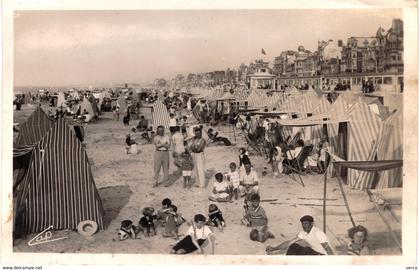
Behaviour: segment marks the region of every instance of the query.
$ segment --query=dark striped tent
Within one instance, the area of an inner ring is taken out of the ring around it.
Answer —
[[[27,234],[41,231],[52,225],[54,230],[71,229],[77,229],[77,225],[83,220],[91,220],[97,222],[99,231],[103,229],[103,222],[102,217],[103,213],[101,201],[93,178],[85,149],[75,135],[72,129],[66,125],[63,119],[59,119],[44,137],[37,143],[33,145],[26,175],[14,186],[15,214],[15,235]],[[19,154],[28,155],[30,150],[14,150],[15,158],[19,158]]]
[[[19,147],[27,145],[31,145],[39,141],[48,131],[53,125],[53,123],[48,117],[44,111],[43,111],[39,105],[37,107],[30,117],[21,125],[18,136],[15,143],[15,147]]]

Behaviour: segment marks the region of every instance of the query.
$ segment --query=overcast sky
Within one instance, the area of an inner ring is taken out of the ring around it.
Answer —
[[[253,60],[261,57],[261,47],[267,52],[266,60],[272,61],[281,51],[291,49],[296,51],[299,44],[312,51],[316,49],[318,40],[341,39],[345,40],[351,36],[373,36],[380,25],[387,30],[391,27],[392,18],[402,18],[402,11],[395,10],[289,10],[253,11],[249,10],[165,11],[39,11],[15,12],[15,59],[14,70],[15,86],[64,86],[72,84],[99,85],[114,83],[147,83],[158,77],[171,78],[179,73],[202,72],[238,67],[242,63],[248,64]]]

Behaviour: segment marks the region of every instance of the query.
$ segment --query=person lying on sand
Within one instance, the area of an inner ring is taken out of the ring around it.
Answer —
[[[308,215],[304,215],[300,220],[303,230],[295,237],[278,245],[273,247],[267,245],[266,251],[268,255],[277,254],[283,254],[286,249],[286,255],[332,255],[334,254],[329,244],[328,238],[325,233],[313,225],[314,221],[313,217]]]

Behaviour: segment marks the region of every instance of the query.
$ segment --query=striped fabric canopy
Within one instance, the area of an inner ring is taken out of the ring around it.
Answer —
[[[349,104],[340,96],[339,96],[330,107],[330,110],[324,114],[320,114],[314,117],[321,118],[328,118],[332,123],[327,125],[328,138],[332,152],[343,158],[343,153],[341,153],[341,148],[339,144],[338,136],[339,126],[339,121],[346,121],[345,115],[349,108]],[[329,175],[334,176],[336,172],[334,167],[330,166],[329,169]]]
[[[158,100],[153,104],[152,115],[153,128],[156,130],[157,127],[160,126],[160,125],[166,127],[164,128],[169,128],[169,122],[170,116],[169,118],[169,113],[166,107],[162,102]]]
[[[300,103],[298,107],[297,106],[297,110],[300,114],[302,118],[306,118],[308,113],[311,113],[315,107],[319,102],[319,98],[316,94],[315,92],[311,91],[301,96]]]
[[[86,220],[91,220],[97,222],[99,231],[103,229],[103,222],[102,217],[103,213],[102,204],[95,185],[85,149],[72,131],[65,123],[63,119],[59,119],[46,135],[34,146],[27,174],[14,195],[16,201],[15,230],[18,234],[27,234],[41,231],[52,225],[54,230],[71,229],[75,230],[80,222]]]
[[[95,113],[92,106],[91,102],[89,102],[89,100],[85,97],[83,100],[83,101],[80,106],[81,106],[80,112],[82,113],[80,114],[83,114],[85,110],[89,113],[92,118],[95,114]]]
[[[39,105],[37,107],[30,117],[23,123],[21,127],[17,138],[15,143],[16,147],[19,147],[27,145],[31,145],[39,141],[48,131],[53,125],[53,123],[48,117],[44,111],[43,111]]]
[[[256,90],[252,90],[250,94],[247,99],[249,105],[253,108],[258,108],[263,107],[264,101],[262,96]]]
[[[63,92],[61,91],[58,95],[58,97],[56,107],[58,108],[63,107],[67,107],[67,105],[65,97]]]
[[[88,100],[91,104],[92,109],[94,113],[94,115],[99,115],[99,111],[98,104],[96,101],[96,97],[95,99],[94,95],[90,95],[88,99]]]
[[[403,159],[403,116],[402,111],[403,110],[399,109],[391,115],[388,119],[384,121],[380,129],[378,137],[377,148],[377,156],[378,160]],[[402,168],[395,169],[384,171],[379,174],[379,181],[376,188],[393,188],[402,186]]]
[[[291,96],[290,95],[280,107],[280,111],[289,112],[297,112],[298,101],[298,98]]]
[[[375,146],[381,124],[381,120],[379,116],[371,112],[367,104],[360,98],[359,98],[358,102],[351,108],[348,114],[349,128],[348,153],[348,161],[370,161],[374,160],[375,151]],[[348,183],[351,188],[361,189],[372,188],[372,184],[374,179],[374,173],[370,172],[353,170],[354,169],[349,169],[348,174]]]
[[[331,107],[331,105],[325,96],[323,96],[325,95],[321,96],[319,100],[317,105],[314,108],[312,114],[315,115],[323,114],[327,112],[328,112]]]
[[[247,100],[247,99],[249,95],[248,91],[245,89],[235,89],[233,95],[237,101],[243,101]]]
[[[125,113],[127,109],[127,103],[125,98],[123,94],[120,94],[118,99],[117,102],[120,107],[119,112],[121,113]]]
[[[352,105],[353,104],[355,104],[358,100],[358,95],[355,93],[351,91],[347,90],[342,93],[340,93],[340,97],[341,95],[348,103]]]

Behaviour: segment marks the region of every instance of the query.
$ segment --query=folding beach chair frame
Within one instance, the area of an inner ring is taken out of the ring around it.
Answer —
[[[291,173],[287,174],[295,181],[297,181],[294,175],[296,173],[303,187],[305,187],[302,177],[302,175],[305,175],[305,171],[302,168],[301,164],[303,165],[308,156],[308,154],[306,150],[309,146],[304,146],[299,154],[295,159],[295,161],[291,163],[288,158],[287,160],[287,164],[285,164],[286,169],[291,171]],[[290,154],[291,154],[290,150],[288,150]],[[304,158],[304,159],[302,162],[301,159]],[[297,168],[296,170],[295,166],[295,163]],[[306,156],[302,156],[305,154],[306,154]]]
[[[260,143],[255,141],[252,141],[249,136],[249,132],[244,130],[243,128],[244,126],[243,122],[239,117],[239,122],[241,126],[241,129],[240,129],[244,135],[247,145],[247,151],[251,152],[250,150],[252,149],[255,153],[262,156],[263,155],[263,151],[260,148]],[[265,149],[264,150],[265,152]]]

